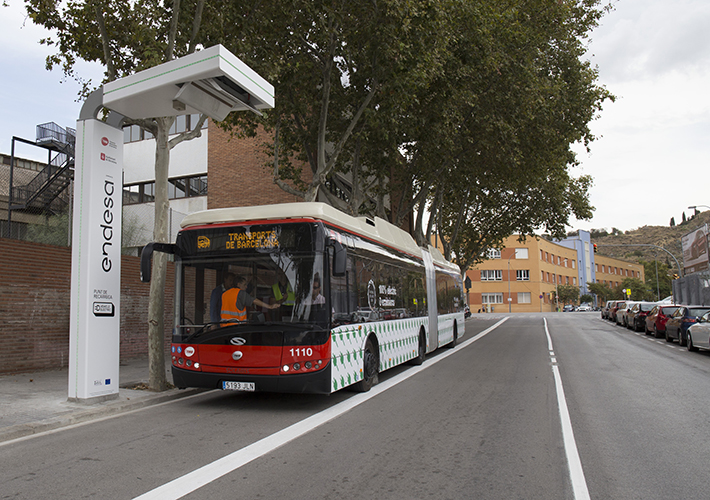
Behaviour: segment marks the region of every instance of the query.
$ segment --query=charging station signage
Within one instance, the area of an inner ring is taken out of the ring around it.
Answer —
[[[70,333],[69,398],[78,400],[117,395],[119,391],[120,299],[123,131],[96,119],[77,121],[76,155],[73,216]]]

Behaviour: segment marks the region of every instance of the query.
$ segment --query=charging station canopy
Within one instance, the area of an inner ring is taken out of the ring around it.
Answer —
[[[274,108],[274,87],[220,44],[209,48],[134,74],[103,85],[103,106],[130,118],[135,119],[202,113],[217,121],[224,120],[230,112],[247,110],[260,114],[259,110]]]

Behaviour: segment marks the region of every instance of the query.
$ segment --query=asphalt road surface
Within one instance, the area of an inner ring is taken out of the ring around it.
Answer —
[[[710,457],[707,429],[710,422],[710,354],[698,353],[618,327],[599,318],[599,313],[538,314],[494,315],[466,322],[466,335],[457,348],[437,350],[421,367],[401,366],[381,375],[380,384],[365,394],[341,392],[328,396],[231,393],[214,391],[106,419],[0,445],[0,499],[73,498],[129,499],[134,498],[317,499],[426,499],[628,499],[707,498],[706,478]]]

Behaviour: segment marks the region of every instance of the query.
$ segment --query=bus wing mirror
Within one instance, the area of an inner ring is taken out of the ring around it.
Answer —
[[[333,262],[333,276],[340,277],[345,276],[346,272],[347,262],[347,251],[345,247],[338,241],[334,241],[333,244],[334,249]]]
[[[176,247],[174,244],[158,243],[148,243],[143,249],[141,254],[140,275],[141,282],[147,283],[151,281],[152,263],[152,255],[154,251],[159,251],[171,254],[176,254]]]

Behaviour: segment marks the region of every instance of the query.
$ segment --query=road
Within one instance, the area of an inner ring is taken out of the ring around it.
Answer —
[[[455,349],[440,349],[420,367],[398,367],[381,375],[379,385],[365,395],[343,392],[328,396],[229,393],[214,391],[80,426],[0,445],[0,498],[24,499],[45,498],[230,498],[317,498],[321,499],[378,498],[582,499],[633,499],[706,498],[705,477],[710,458],[706,428],[710,422],[710,356],[625,330],[599,318],[599,313],[515,314],[500,323],[501,315],[467,321],[465,340]],[[561,386],[564,393],[562,413],[557,400]],[[564,434],[566,413],[570,424]]]

